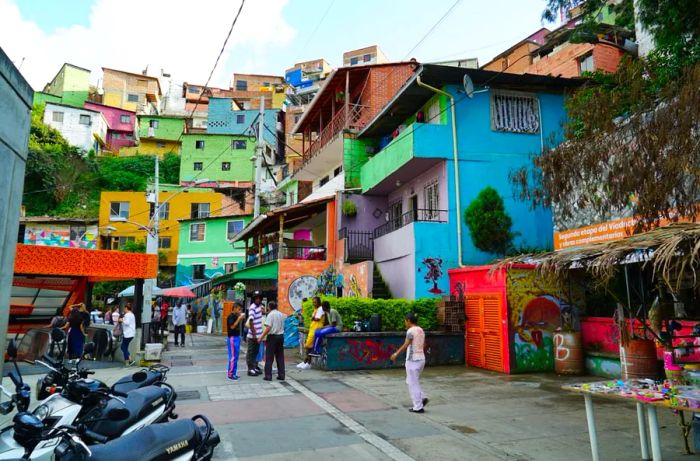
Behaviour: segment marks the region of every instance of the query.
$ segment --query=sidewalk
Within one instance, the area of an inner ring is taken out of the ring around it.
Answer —
[[[178,391],[177,412],[181,418],[202,414],[207,415],[223,437],[214,459],[255,461],[260,460],[424,460],[428,461],[477,460],[591,460],[582,396],[561,392],[560,385],[577,380],[547,375],[502,375],[459,366],[427,368],[421,381],[431,400],[424,415],[408,414],[409,403],[403,370],[332,372],[296,369],[296,350],[287,350],[287,381],[264,382],[261,377],[247,377],[243,349],[239,363],[239,382],[226,380],[226,350],[224,337],[196,335],[187,338],[186,348],[171,348],[164,355],[163,363],[172,367],[167,380]],[[629,404],[598,399],[595,404],[602,460],[640,460],[635,408]],[[689,459],[683,452],[682,438],[676,417],[668,410],[659,412],[664,459],[673,461]],[[95,377],[110,384],[137,368],[98,369]]]

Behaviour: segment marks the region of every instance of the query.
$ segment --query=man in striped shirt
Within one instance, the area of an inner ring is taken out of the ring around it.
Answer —
[[[262,329],[263,325],[262,318],[262,294],[257,290],[253,295],[253,301],[248,310],[248,319],[249,327],[247,335],[247,346],[246,359],[248,370],[248,376],[258,376],[262,373],[258,366],[257,357],[260,345],[257,340],[258,336],[262,335]]]

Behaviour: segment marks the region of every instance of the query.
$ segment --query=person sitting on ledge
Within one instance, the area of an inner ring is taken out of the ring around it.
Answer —
[[[324,337],[330,334],[340,332],[342,331],[342,319],[339,313],[336,309],[332,309],[328,301],[323,301],[321,305],[330,325],[316,330],[314,334],[314,340],[312,353],[316,355],[320,354],[322,341]]]

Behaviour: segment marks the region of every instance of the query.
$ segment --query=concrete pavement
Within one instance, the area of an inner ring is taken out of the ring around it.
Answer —
[[[561,385],[577,380],[547,375],[527,375],[507,376],[459,366],[427,368],[421,381],[431,400],[424,415],[409,414],[409,403],[403,370],[332,372],[296,369],[296,351],[287,351],[287,382],[264,382],[261,377],[247,377],[242,353],[239,365],[240,381],[233,382],[226,379],[226,351],[224,337],[192,335],[185,348],[173,348],[165,353],[163,363],[172,367],[168,380],[178,391],[178,413],[182,419],[200,413],[208,416],[223,438],[214,458],[222,460],[428,460],[584,460],[591,459],[582,397],[561,391]],[[602,460],[640,460],[636,413],[633,406],[621,402],[596,400],[596,411]],[[665,460],[689,459],[682,451],[682,440],[676,417],[668,410],[659,412]],[[110,383],[133,369],[98,369],[96,377]]]

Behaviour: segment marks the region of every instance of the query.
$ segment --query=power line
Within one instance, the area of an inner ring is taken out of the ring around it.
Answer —
[[[447,17],[462,0],[456,0],[448,10],[441,17],[437,22],[433,24],[429,30],[426,33],[410,51],[404,56],[404,60],[408,58],[427,38],[431,34],[435,31],[435,30]]]
[[[305,49],[308,45],[314,36],[318,29],[325,19],[335,2],[335,0],[332,0],[319,21],[315,26],[313,30],[309,36],[306,42],[302,48]]]

